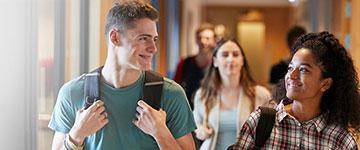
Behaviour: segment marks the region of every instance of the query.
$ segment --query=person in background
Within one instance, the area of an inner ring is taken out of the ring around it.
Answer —
[[[287,68],[290,61],[289,57],[288,59],[284,60],[281,60],[277,63],[272,66],[270,70],[270,81],[269,81],[271,85],[276,85],[279,81],[279,80],[283,78],[287,72]],[[288,33],[287,31],[287,36],[286,41],[287,39],[287,45],[290,52],[292,54],[291,47],[296,40],[298,38],[302,35],[306,33],[306,31],[304,27],[296,25],[289,29]]]
[[[236,141],[237,134],[240,128],[253,110],[261,105],[265,105],[271,97],[269,91],[265,88],[256,84],[250,73],[250,69],[243,50],[239,44],[234,40],[225,40],[225,39],[218,42],[213,54],[213,60],[203,80],[199,89],[196,93],[194,99],[194,109],[193,113],[198,129],[195,130],[197,138],[204,141],[200,149],[203,150],[223,150]]]
[[[226,31],[226,27],[222,24],[219,24],[215,25],[214,30],[216,39],[216,43],[217,42],[228,36]]]
[[[142,100],[141,100],[145,75],[143,70],[151,70],[153,55],[157,52],[156,43],[158,36],[156,22],[158,18],[158,11],[149,4],[138,1],[126,1],[112,7],[107,16],[105,30],[107,46],[107,56],[105,64],[101,70],[100,89],[101,97],[88,108],[84,109],[85,98],[84,97],[84,75],[72,80],[64,85],[60,90],[56,104],[48,127],[55,131],[53,142],[52,149],[57,149],[78,150],[82,149],[93,150],[105,150],[126,149],[139,150],[147,149],[151,150],[158,149],[168,150],[181,149],[195,149],[194,143],[191,132],[196,128],[192,113],[183,90],[178,84],[171,80],[164,78],[160,110],[156,110]]]
[[[214,26],[208,23],[204,23],[196,30],[196,42],[198,46],[199,50],[197,55],[188,57],[180,61],[177,66],[176,73],[174,77],[174,81],[180,84],[184,88],[185,92],[190,104],[190,105],[193,110],[193,93],[199,88],[201,79],[202,79],[207,68],[210,63],[211,65],[212,57],[212,50],[215,45],[215,37]]]
[[[287,73],[276,90],[278,91],[274,98],[278,100],[281,100],[277,108],[276,119],[270,135],[265,144],[261,149],[315,149],[320,150],[327,149],[358,150],[356,142],[349,129],[359,132],[360,126],[360,115],[359,80],[354,66],[353,61],[347,51],[332,34],[324,31],[319,33],[309,33],[298,38],[293,47],[293,52]],[[253,149],[257,127],[261,110],[252,113],[242,128],[237,141],[232,149]]]

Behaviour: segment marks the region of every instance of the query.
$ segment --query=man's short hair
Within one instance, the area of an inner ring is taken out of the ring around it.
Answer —
[[[134,21],[145,18],[152,19],[150,20],[156,21],[158,20],[159,14],[157,10],[152,6],[149,4],[142,1],[123,1],[125,2],[116,3],[109,11],[106,18],[105,27],[105,33],[106,41],[108,37],[107,36],[108,34],[112,28],[116,28],[122,32],[126,31],[127,29],[131,29],[135,27],[134,22]]]
[[[214,39],[215,37],[215,29],[214,25],[213,25],[209,23],[202,23],[198,29],[196,31],[195,35],[198,36],[199,36],[201,32],[205,30],[209,30],[213,31],[214,35]]]

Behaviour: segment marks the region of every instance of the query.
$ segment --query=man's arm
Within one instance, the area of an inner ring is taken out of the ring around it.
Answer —
[[[80,110],[77,112],[75,122],[73,126],[68,133],[69,139],[74,145],[79,146],[83,145],[85,138],[90,135],[101,129],[103,127],[108,123],[107,115],[105,111],[105,109],[104,102],[103,102],[99,100],[95,102],[86,110],[84,108]],[[60,150],[65,149],[64,144],[65,134],[60,132],[55,132],[55,136],[54,134],[52,149],[55,150]]]
[[[136,114],[137,119],[132,122],[140,129],[145,133],[151,135],[156,141],[161,150],[179,150],[183,149],[190,150],[194,150],[195,148],[195,144],[191,133],[189,133],[177,139],[174,138],[169,129],[166,125],[166,112],[161,109],[158,111],[154,109],[143,101],[139,101],[138,103],[138,107],[136,109],[138,113],[139,114]]]
[[[64,144],[65,134],[60,132],[55,132],[53,139],[52,146],[52,150],[65,150]]]
[[[171,149],[178,150],[183,150],[181,149],[188,150],[195,150],[195,143],[191,133],[189,133],[175,140],[173,136],[171,134],[169,130],[170,136],[168,137],[160,137],[156,138],[158,144],[160,148],[160,149],[165,150]]]
[[[193,137],[191,133],[188,133],[188,134],[184,136],[179,138],[176,140],[178,144],[179,144],[182,149],[187,150],[195,150],[195,143]]]
[[[169,131],[167,127],[165,131],[166,132],[168,133],[163,133],[160,135],[156,135],[158,136],[154,137],[158,144],[160,149],[163,150],[195,150],[195,144],[191,133],[189,133],[175,140],[170,131]]]

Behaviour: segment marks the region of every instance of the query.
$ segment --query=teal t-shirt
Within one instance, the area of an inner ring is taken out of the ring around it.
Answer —
[[[141,98],[142,94],[144,78],[144,72],[137,81],[131,85],[123,88],[115,88],[102,82],[100,85],[101,98],[104,102],[109,121],[107,125],[100,130],[86,138],[85,145],[85,149],[97,150],[140,149],[159,149],[157,144],[153,137],[144,133],[132,123],[136,113],[137,101]],[[162,94],[161,107],[167,113],[166,124],[175,139],[179,138],[193,131],[196,127],[193,116],[184,92],[182,88],[172,80],[165,78]],[[84,95],[83,91],[84,85],[84,76],[82,76],[67,83],[60,89],[57,101],[48,127],[57,132],[68,133],[73,125],[75,120],[77,110],[81,109],[84,105]]]

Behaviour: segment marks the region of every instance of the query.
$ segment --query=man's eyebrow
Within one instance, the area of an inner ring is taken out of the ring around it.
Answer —
[[[143,36],[152,37],[152,35],[148,34],[140,34],[137,36]]]
[[[151,37],[159,37],[156,35],[157,36],[153,36],[150,34],[142,33],[144,34],[140,34],[136,36],[138,37],[142,36]]]

